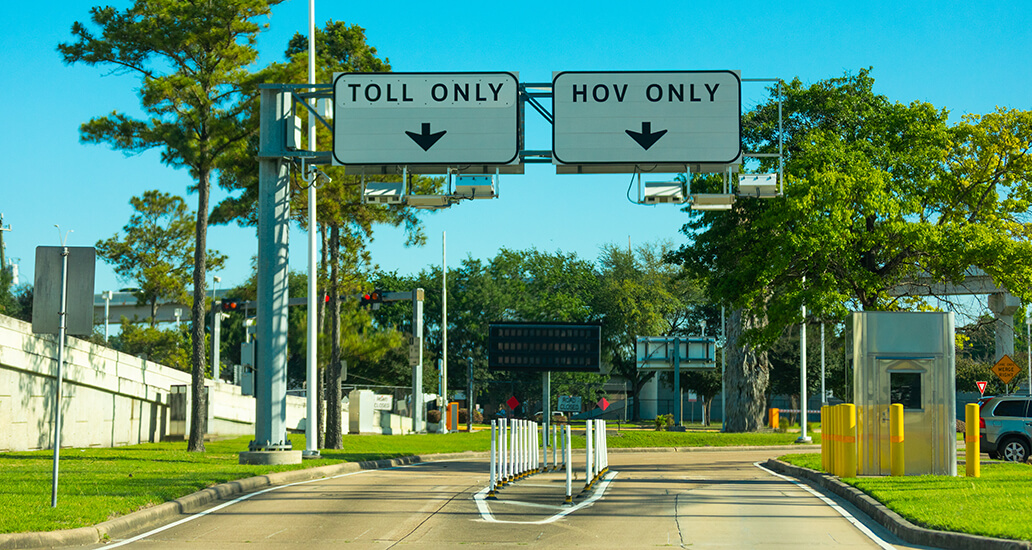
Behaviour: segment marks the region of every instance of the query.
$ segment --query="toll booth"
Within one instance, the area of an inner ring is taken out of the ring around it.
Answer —
[[[854,399],[857,415],[858,475],[890,475],[890,438],[889,405],[900,402],[904,409],[904,435],[905,469],[907,475],[956,475],[956,435],[954,313],[928,312],[858,312],[852,314],[851,323],[854,377]]]

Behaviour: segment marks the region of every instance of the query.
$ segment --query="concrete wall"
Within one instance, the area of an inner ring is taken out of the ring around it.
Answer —
[[[60,408],[62,416],[61,447],[108,447],[158,441],[172,435],[169,402],[171,386],[190,385],[190,374],[70,337],[66,341],[63,392]],[[51,448],[53,437],[54,396],[57,365],[57,341],[55,336],[32,334],[31,324],[0,315],[0,451],[19,451]],[[210,408],[208,433],[221,436],[248,435],[254,433],[255,406],[253,397],[241,395],[239,386],[209,380]],[[305,429],[305,398],[287,396],[287,428],[293,430]]]

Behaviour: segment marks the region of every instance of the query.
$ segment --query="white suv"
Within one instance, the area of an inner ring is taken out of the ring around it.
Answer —
[[[1005,396],[989,398],[982,403],[980,409],[980,450],[989,454],[990,458],[1021,462],[1025,462],[1029,457],[1032,450],[1032,410],[1030,406],[1032,397]]]

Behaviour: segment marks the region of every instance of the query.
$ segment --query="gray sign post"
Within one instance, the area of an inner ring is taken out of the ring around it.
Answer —
[[[58,338],[57,371],[55,377],[53,437],[52,507],[57,507],[61,429],[61,409],[65,334],[90,335],[93,325],[93,298],[95,274],[95,249],[91,247],[49,247],[39,246],[36,251],[33,309],[33,333],[38,334],[56,334]]]

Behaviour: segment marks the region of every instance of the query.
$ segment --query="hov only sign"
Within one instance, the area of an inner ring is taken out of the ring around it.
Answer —
[[[685,164],[689,163],[734,164],[741,160],[741,79],[736,71],[680,71],[676,72],[558,72],[553,77],[553,159],[559,164]]]
[[[469,164],[504,165],[519,161],[518,77],[513,72],[490,73],[335,73],[334,78],[334,131],[333,160],[336,165],[462,165]]]

